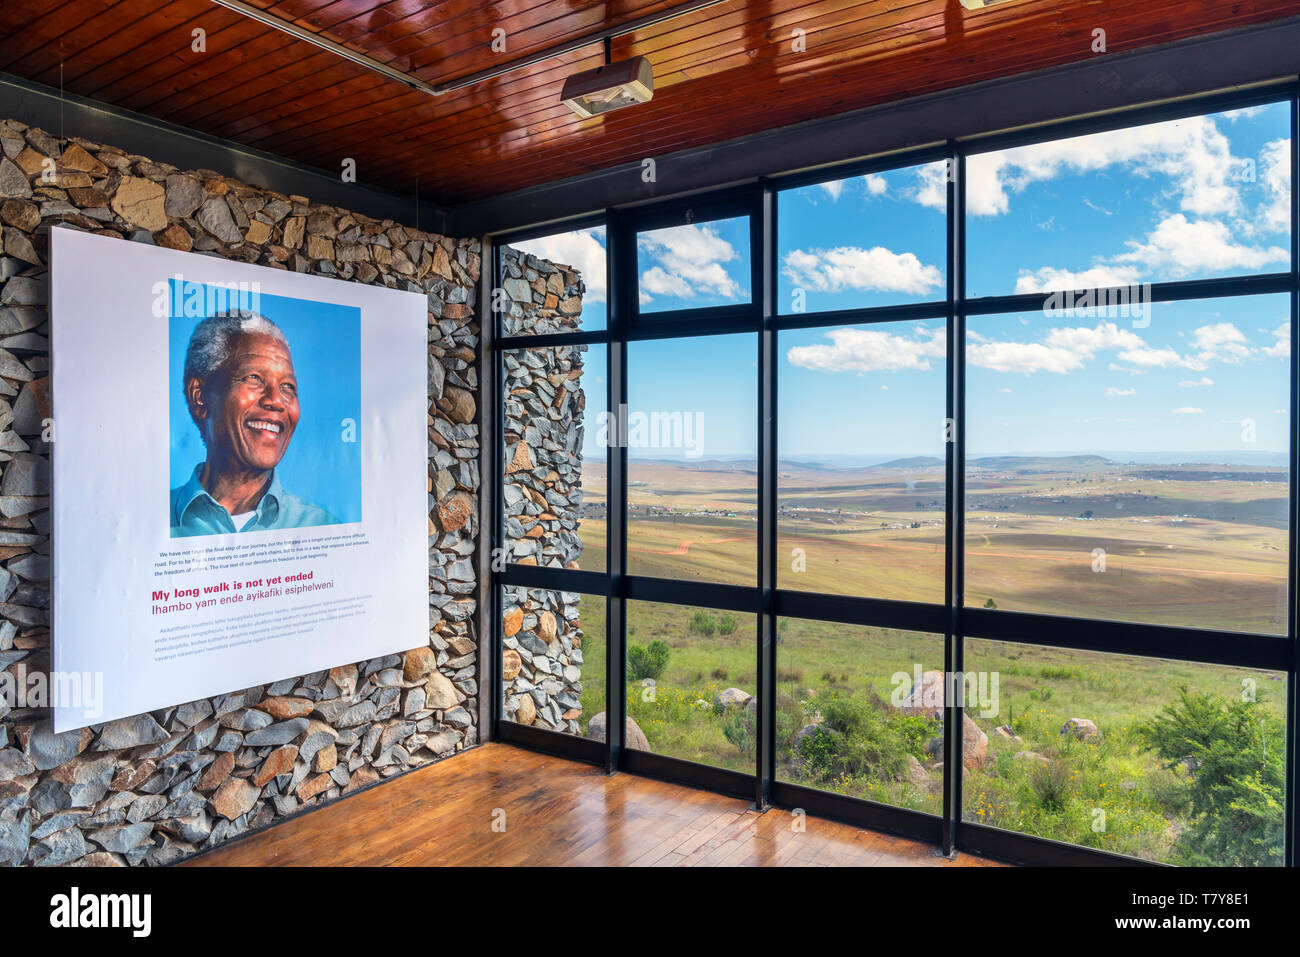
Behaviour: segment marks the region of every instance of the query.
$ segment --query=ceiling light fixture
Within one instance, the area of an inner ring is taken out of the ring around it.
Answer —
[[[649,61],[644,57],[639,56],[613,63],[611,59],[611,39],[607,36],[604,40],[605,62],[603,66],[570,76],[565,81],[561,94],[562,102],[578,116],[585,119],[625,107],[649,101],[653,95],[653,73]]]
[[[1011,0],[960,0],[961,6],[968,10],[978,10],[1001,4]]]

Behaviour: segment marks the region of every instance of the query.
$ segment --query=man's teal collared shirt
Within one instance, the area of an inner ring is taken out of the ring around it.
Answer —
[[[273,470],[270,484],[258,503],[253,515],[240,529],[236,529],[230,513],[205,490],[199,479],[203,464],[199,463],[186,484],[171,490],[170,514],[171,537],[180,537],[305,527],[338,524],[338,519],[325,510],[285,491]]]

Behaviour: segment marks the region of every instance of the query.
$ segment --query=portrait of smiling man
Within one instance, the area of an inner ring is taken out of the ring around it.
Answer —
[[[202,319],[192,333],[185,353],[182,387],[186,406],[207,451],[186,482],[171,491],[171,537],[178,537],[293,528],[334,524],[340,521],[329,512],[284,490],[275,472],[287,452],[301,415],[297,381],[287,336],[271,319],[254,312],[231,312]]]

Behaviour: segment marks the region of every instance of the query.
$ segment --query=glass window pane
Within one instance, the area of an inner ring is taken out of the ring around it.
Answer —
[[[691,579],[753,586],[757,579],[757,441],[757,337],[751,333],[688,340],[678,339],[629,343],[628,349],[628,569],[631,574],[665,578]]]
[[[607,323],[606,265],[606,228],[602,225],[501,246],[502,329],[505,336],[539,335],[566,332],[605,330]]]
[[[779,780],[934,814],[942,812],[943,756],[943,688],[944,640],[940,635],[781,617],[777,622],[776,774]]]
[[[1287,629],[1289,457],[1289,298],[1280,295],[1156,304],[1139,318],[1031,314],[972,318],[967,323],[966,602],[969,606],[1281,635]]]
[[[505,720],[546,730],[591,736],[590,721],[605,708],[605,598],[586,595],[504,585],[502,590],[503,716]]]
[[[737,218],[682,225],[640,232],[637,237],[638,303],[641,314],[714,306],[750,303],[752,297],[748,217]]]
[[[1233,866],[1282,865],[1284,840],[1286,679],[1284,673],[972,639],[966,641],[966,672],[990,690],[979,703],[967,692],[967,712],[988,739],[985,760],[971,762],[963,783],[963,819],[1060,841],[1168,863]]]
[[[930,602],[944,600],[946,462],[945,457],[946,331],[939,320],[780,333],[778,401],[778,583],[781,588],[865,597]]]
[[[598,344],[533,348],[503,352],[505,558],[512,563],[601,571],[605,569],[606,452],[599,428],[588,428],[588,421],[602,422],[606,396],[607,346]],[[439,451],[438,458],[450,457],[449,452]]]
[[[756,615],[641,601],[627,602],[627,714],[643,737],[629,727],[628,747],[750,774],[755,771],[756,693]]]
[[[971,156],[967,162],[967,294],[973,297],[1287,271],[1290,267],[1290,105],[1281,103],[1098,133]]]
[[[778,310],[782,314],[880,306],[909,302],[942,300],[946,294],[946,161],[833,180],[778,193]]]

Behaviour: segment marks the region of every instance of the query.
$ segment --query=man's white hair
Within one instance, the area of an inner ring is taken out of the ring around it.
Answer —
[[[205,382],[229,357],[237,339],[244,334],[264,334],[272,337],[288,348],[288,339],[278,325],[264,315],[246,311],[232,311],[217,314],[202,320],[193,331],[186,352],[182,387],[196,377]]]
[[[206,384],[210,378],[229,358],[236,342],[242,334],[266,334],[289,348],[288,340],[281,328],[265,316],[249,311],[226,311],[203,319],[195,328],[190,338],[186,351],[182,384],[183,394],[190,381],[196,378]],[[196,420],[201,436],[203,432],[203,426]]]

